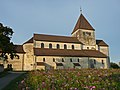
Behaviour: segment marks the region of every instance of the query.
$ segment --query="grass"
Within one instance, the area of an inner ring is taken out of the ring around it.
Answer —
[[[18,90],[18,84],[23,78],[24,80],[24,78],[26,74],[25,73],[21,75],[20,76],[13,80],[4,88],[1,90]]]

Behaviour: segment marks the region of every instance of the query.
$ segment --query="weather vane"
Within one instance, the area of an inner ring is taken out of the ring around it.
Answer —
[[[80,5],[80,12],[82,15],[82,9]]]

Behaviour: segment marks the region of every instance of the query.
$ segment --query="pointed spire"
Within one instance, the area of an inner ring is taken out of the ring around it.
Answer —
[[[80,29],[93,30],[94,30],[94,29],[83,15],[82,12],[76,24],[72,33],[72,34],[79,29]]]

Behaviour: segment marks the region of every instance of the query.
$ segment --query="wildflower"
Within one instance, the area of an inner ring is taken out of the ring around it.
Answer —
[[[90,74],[89,76],[88,74],[88,78],[91,78]]]
[[[88,86],[84,87],[87,88],[91,90],[95,89],[97,87],[93,86]]]
[[[43,80],[42,84],[42,88],[45,88],[46,86],[46,84]]]

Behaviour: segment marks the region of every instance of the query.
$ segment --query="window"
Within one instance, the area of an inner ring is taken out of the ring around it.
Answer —
[[[78,61],[79,63],[79,59],[78,57]]]
[[[100,46],[98,46],[98,50],[100,51]]]
[[[83,49],[83,45],[81,43],[81,49]]]
[[[86,48],[89,50],[89,47]]]
[[[91,32],[83,32],[83,35],[86,36],[91,36]]]
[[[84,37],[85,36],[85,32],[83,32]]]
[[[52,44],[49,44],[49,48],[52,49]]]
[[[41,43],[41,48],[44,48],[44,43]]]
[[[74,45],[72,45],[72,49],[74,49]]]
[[[64,49],[67,49],[67,45],[65,43],[64,45]]]
[[[96,60],[94,60],[94,64],[96,64]]]
[[[60,47],[59,43],[58,45],[57,43],[57,49],[61,48]]]
[[[72,62],[72,58],[71,57],[70,62]]]
[[[43,58],[43,62],[45,62],[45,58]]]
[[[104,61],[102,59],[102,64],[104,64]]]
[[[55,62],[55,58],[53,58],[53,62]]]
[[[64,62],[64,59],[62,57],[62,62]]]

